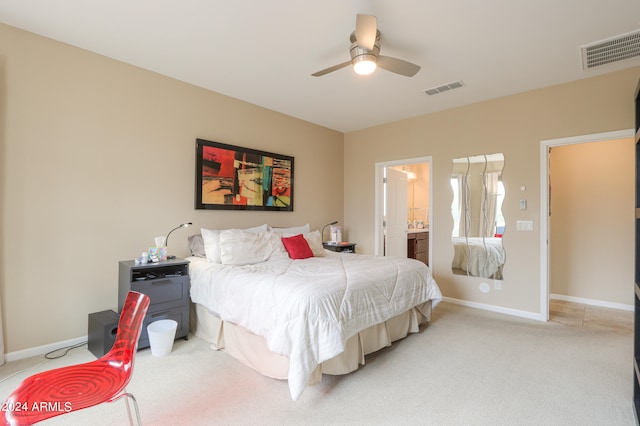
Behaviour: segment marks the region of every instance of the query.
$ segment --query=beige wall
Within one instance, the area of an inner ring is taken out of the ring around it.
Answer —
[[[551,149],[549,168],[551,188],[550,207],[551,205],[549,250],[550,256],[550,292],[563,296],[582,298],[632,305],[633,301],[634,242],[635,144],[633,138],[601,142],[596,142],[555,147]]]
[[[6,352],[12,352],[86,335],[87,313],[117,307],[117,261],[137,256],[157,237],[183,221],[193,221],[195,226],[217,228],[249,226],[267,222],[276,225],[295,225],[309,222],[314,229],[338,219],[345,230],[344,238],[357,243],[360,254],[374,252],[374,163],[432,155],[431,229],[433,270],[445,296],[527,312],[539,311],[540,267],[539,202],[540,192],[539,161],[540,140],[633,128],[633,98],[640,68],[619,72],[367,129],[345,135],[0,24],[0,219],[3,225],[0,240],[0,284]],[[507,192],[505,203],[507,263],[502,291],[478,292],[479,279],[455,276],[449,271],[452,257],[449,177],[452,158],[495,152],[505,153],[504,180]],[[194,211],[195,141],[197,137],[295,156],[295,209],[294,213]],[[186,237],[194,228],[173,233],[171,251],[180,256],[187,255]],[[515,232],[515,220],[533,220],[535,232]],[[519,211],[518,199],[528,198],[529,210]]]
[[[87,335],[87,314],[117,307],[117,261],[136,257],[158,237],[184,221],[192,221],[195,227],[173,233],[170,250],[181,257],[187,254],[186,237],[201,227],[219,228],[252,226],[264,223],[281,226],[308,223],[315,229],[334,219],[343,222],[343,134],[196,87],[0,24],[0,124],[0,184],[0,218],[3,222],[0,243],[0,283],[6,352],[11,352]],[[295,156],[295,212],[233,212],[194,210],[195,138],[206,139]]]
[[[432,180],[431,208],[433,217],[430,236],[433,240],[431,258],[434,275],[445,296],[536,315],[540,310],[540,147],[543,140],[634,128],[633,96],[640,74],[639,67],[627,70],[511,96],[345,134],[345,222],[350,231],[350,240],[357,243],[361,252],[374,253],[374,163],[432,155]],[[452,197],[449,182],[452,158],[498,152],[505,154],[504,180],[506,195],[503,211],[507,224],[504,240],[507,258],[501,290],[493,290],[486,294],[480,292],[478,286],[484,280],[453,275],[450,268],[453,251],[450,241],[452,222],[450,211]],[[516,220],[533,220],[535,232],[515,232]],[[528,199],[528,210],[519,210],[520,198]],[[523,184],[527,188],[525,192],[519,191]]]

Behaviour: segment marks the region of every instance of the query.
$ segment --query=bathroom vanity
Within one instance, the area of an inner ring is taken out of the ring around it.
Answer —
[[[428,265],[429,263],[429,229],[409,229],[407,232],[407,257],[416,259]]]

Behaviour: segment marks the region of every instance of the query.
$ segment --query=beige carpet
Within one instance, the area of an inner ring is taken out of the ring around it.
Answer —
[[[148,349],[138,351],[135,374],[128,390],[138,398],[144,425],[226,425],[341,424],[511,425],[635,425],[632,409],[632,337],[630,333],[578,328],[556,323],[541,323],[473,309],[442,302],[436,309],[431,324],[421,331],[368,358],[365,367],[347,376],[325,376],[320,384],[307,388],[298,401],[291,401],[286,382],[266,378],[245,367],[222,352],[212,351],[206,343],[197,338],[176,341],[173,352],[166,357],[154,358]],[[19,361],[0,367],[0,385],[0,397],[4,399],[22,378],[39,370],[94,359],[85,348],[72,350],[64,359],[49,361],[9,378],[15,372],[41,362],[42,358]],[[61,425],[118,425],[127,423],[124,402],[120,401],[56,418],[42,424]]]

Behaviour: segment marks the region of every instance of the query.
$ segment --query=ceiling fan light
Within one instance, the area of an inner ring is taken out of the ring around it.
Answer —
[[[353,67],[355,72],[360,75],[368,75],[374,72],[377,67],[376,61],[368,58],[360,57],[354,60]]]

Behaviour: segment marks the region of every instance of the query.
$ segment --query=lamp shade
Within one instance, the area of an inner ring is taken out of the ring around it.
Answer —
[[[326,242],[325,241],[324,236],[324,234],[326,227],[337,224],[338,222],[339,221],[334,221],[332,222],[327,224],[323,226],[321,236],[322,234],[322,243]]]

